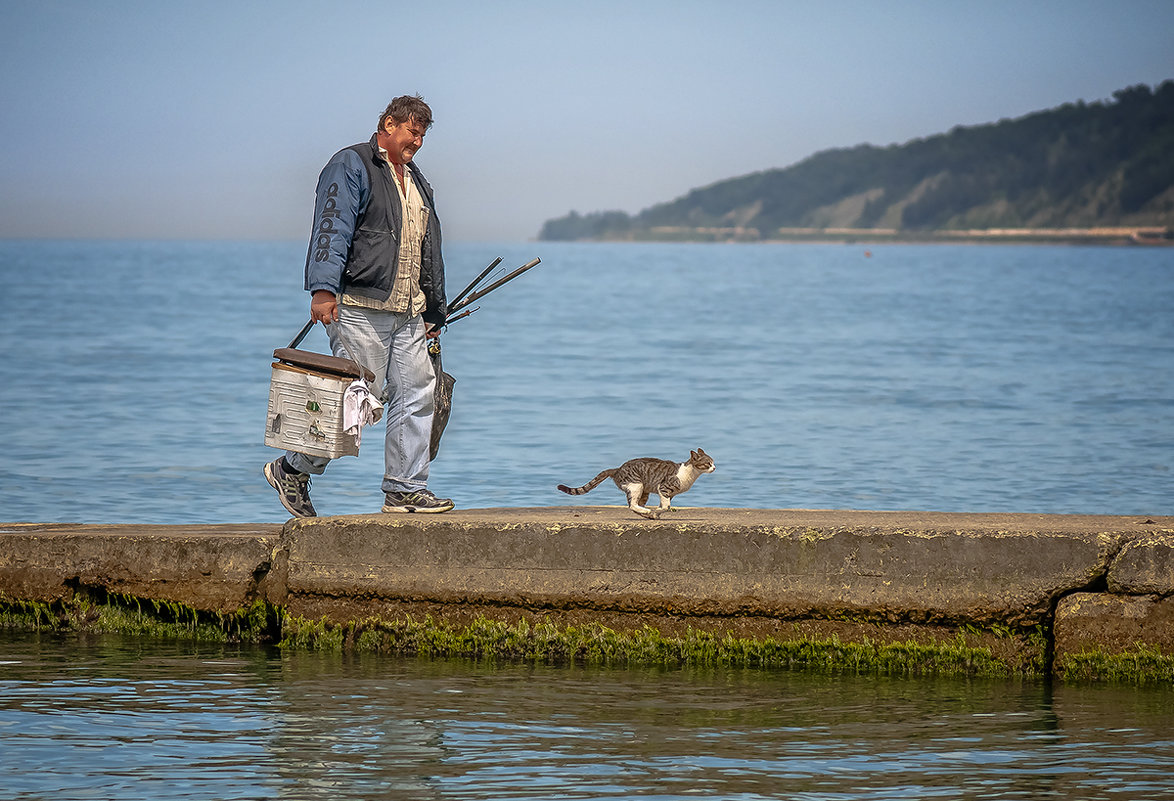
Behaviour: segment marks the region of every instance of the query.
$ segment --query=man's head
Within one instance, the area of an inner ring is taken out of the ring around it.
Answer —
[[[417,151],[422,145],[424,136],[432,124],[432,116],[430,108],[419,95],[397,97],[387,107],[380,117],[377,133],[379,145],[387,150],[389,158],[395,163],[405,164],[411,161]]]

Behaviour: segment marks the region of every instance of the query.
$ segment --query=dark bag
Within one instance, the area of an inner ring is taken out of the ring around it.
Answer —
[[[441,437],[447,425],[450,415],[452,394],[455,378],[442,370],[441,349],[438,339],[433,339],[429,344],[429,353],[435,374],[437,378],[434,390],[434,409],[430,445],[430,460],[434,460],[438,454]]]

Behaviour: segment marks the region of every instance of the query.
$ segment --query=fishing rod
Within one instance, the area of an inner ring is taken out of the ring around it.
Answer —
[[[476,311],[478,311],[480,307],[475,307],[455,316],[447,318],[444,324],[446,326],[460,319],[467,317]]]
[[[487,267],[467,286],[450,302],[450,308],[455,306],[481,281],[502,262],[502,257],[498,257]]]
[[[502,257],[497,257],[467,286],[461,291],[451,303],[449,307],[450,312],[456,312],[522,274],[540,263],[540,259],[536,258],[488,286],[478,290],[471,291],[502,262]],[[302,342],[316,322],[312,318],[304,326],[287,347],[294,349]],[[466,318],[481,307],[477,307],[449,317],[445,322],[445,326],[460,319]]]
[[[458,311],[468,305],[524,273],[540,263],[540,259],[536,258],[486,287],[475,291],[450,305],[449,312]]]

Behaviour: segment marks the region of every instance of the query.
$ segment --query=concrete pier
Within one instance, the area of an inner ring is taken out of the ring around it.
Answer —
[[[656,521],[638,518],[622,507],[556,507],[550,508],[460,510],[441,515],[371,515],[292,520],[283,525],[163,526],[0,524],[0,595],[4,600],[55,603],[94,591],[180,603],[198,609],[228,613],[261,599],[296,618],[344,624],[363,619],[424,618],[459,625],[479,617],[511,623],[525,620],[565,626],[599,623],[618,631],[650,628],[669,638],[694,630],[731,638],[943,645],[957,643],[988,650],[1014,673],[1065,672],[1093,658],[1110,660],[1142,653],[1151,662],[1174,665],[1174,517],[1151,517],[681,508]]]

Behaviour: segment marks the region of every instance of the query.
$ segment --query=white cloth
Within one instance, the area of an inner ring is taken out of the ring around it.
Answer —
[[[343,401],[343,430],[354,437],[356,448],[361,446],[362,427],[379,421],[382,417],[383,406],[363,379],[357,379],[350,384],[344,392]]]

